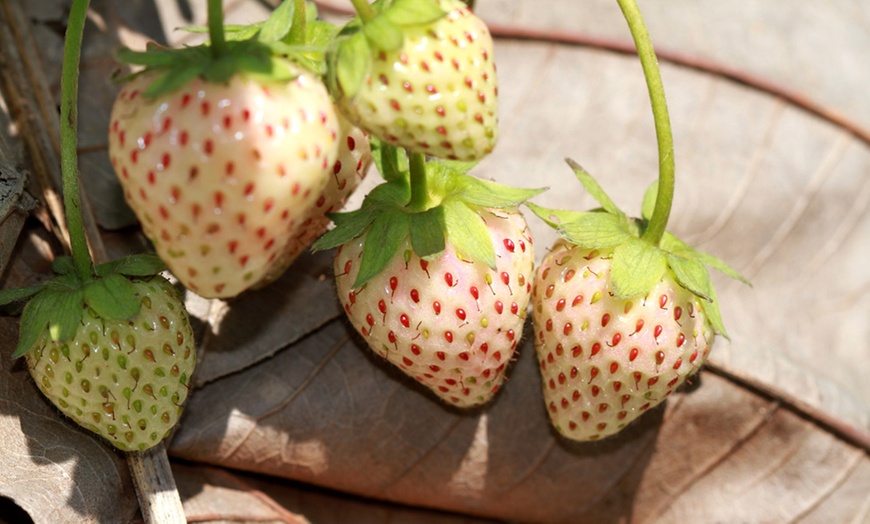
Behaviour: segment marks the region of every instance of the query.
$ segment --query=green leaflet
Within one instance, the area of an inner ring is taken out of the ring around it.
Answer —
[[[611,281],[614,293],[619,298],[629,298],[646,293],[660,281],[668,268],[666,254],[661,250],[637,238],[631,237],[614,249],[611,265]]]
[[[520,205],[529,199],[543,192],[547,188],[536,188],[532,189],[512,187],[466,175],[462,175],[461,184],[455,195],[468,204],[482,207],[499,209],[514,208]]]
[[[360,287],[383,270],[407,238],[409,230],[409,222],[408,215],[399,209],[389,209],[384,211],[373,220],[367,232],[361,258],[360,269],[353,287],[355,289]]]
[[[409,229],[411,245],[415,253],[422,258],[428,257],[442,252],[445,247],[445,227],[446,223],[444,207],[438,206],[423,212],[409,215]]]
[[[462,201],[452,199],[443,201],[444,216],[447,232],[447,239],[456,251],[458,256],[464,260],[481,262],[495,270],[495,252],[489,232],[481,216],[470,208]]]
[[[126,277],[116,274],[110,274],[104,277],[95,279],[84,286],[84,300],[100,317],[111,320],[129,320],[138,314],[141,303],[132,284]]]
[[[624,243],[634,238],[626,228],[625,223],[618,217],[606,212],[584,212],[570,222],[561,225],[561,235],[576,245],[592,249],[611,248]]]

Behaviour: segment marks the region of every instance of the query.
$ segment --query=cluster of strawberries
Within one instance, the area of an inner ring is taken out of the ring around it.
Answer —
[[[502,385],[531,309],[546,406],[556,429],[569,439],[592,440],[608,436],[663,400],[703,365],[716,333],[723,331],[705,263],[729,271],[724,265],[669,236],[657,246],[640,239],[648,218],[628,219],[578,166],[573,166],[582,184],[602,203],[602,209],[586,213],[546,210],[526,202],[541,191],[511,188],[467,174],[496,144],[498,92],[492,38],[486,26],[461,0],[383,0],[354,3],[360,15],[341,29],[304,14],[305,3],[288,0],[263,25],[233,30],[199,48],[122,53],[123,60],[146,67],[126,84],[112,109],[109,153],[127,199],[163,261],[186,287],[205,297],[231,297],[275,280],[312,241],[316,249],[336,248],[335,269],[337,294],[351,323],[373,350],[455,407],[486,404]],[[125,449],[141,449],[158,441],[168,429],[154,432],[147,410],[173,424],[185,396],[156,379],[169,377],[184,388],[192,368],[178,368],[178,355],[193,337],[174,325],[187,325],[182,304],[153,300],[144,288],[138,301],[148,304],[148,315],[107,321],[82,301],[86,314],[74,339],[42,333],[23,347],[39,385],[67,414]],[[533,241],[519,206],[525,204],[564,236],[536,268]],[[337,213],[374,161],[384,179],[354,212]],[[177,408],[169,418],[165,405]]]

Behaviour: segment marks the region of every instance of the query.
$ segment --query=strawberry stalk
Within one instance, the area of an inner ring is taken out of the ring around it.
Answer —
[[[413,212],[421,212],[426,210],[430,205],[426,169],[426,163],[425,156],[420,153],[409,153],[410,188],[411,194],[408,206],[408,209]]]
[[[214,58],[218,58],[224,54],[226,45],[223,24],[222,0],[208,0],[208,9],[207,13],[208,19],[208,28],[211,45],[212,54]]]
[[[357,12],[363,22],[367,22],[375,18],[376,13],[367,0],[351,0],[354,8]]]
[[[659,177],[654,209],[646,229],[641,238],[653,245],[658,246],[665,232],[673,201],[675,182],[675,168],[673,138],[666,99],[657,59],[649,34],[639,9],[635,0],[617,0],[630,29],[642,67],[647,85],[653,113],[658,144],[659,164]]]
[[[77,0],[72,3],[68,22],[61,80],[60,135],[61,145],[61,166],[65,211],[70,240],[70,246],[76,270],[83,281],[93,277],[93,262],[90,256],[82,215],[78,181],[77,136],[77,89],[79,77],[79,68],[81,45],[89,0]]]

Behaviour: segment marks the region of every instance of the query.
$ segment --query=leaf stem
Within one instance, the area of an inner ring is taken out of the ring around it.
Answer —
[[[367,0],[351,0],[354,7],[363,22],[368,22],[376,16],[376,13]]]
[[[410,169],[410,179],[411,195],[408,207],[413,212],[425,211],[429,203],[429,198],[426,174],[426,165],[425,156],[420,153],[409,153]]]
[[[226,44],[223,23],[223,11],[222,0],[208,0],[208,9],[207,13],[208,17],[208,27],[212,56],[217,59],[225,53]]]
[[[86,22],[89,0],[74,0],[71,6],[65,40],[61,82],[60,134],[61,144],[61,168],[65,211],[70,240],[70,245],[75,266],[80,276],[86,280],[93,276],[93,263],[90,255],[83,221],[78,178],[77,135],[77,107],[79,72],[79,66],[84,28]]]
[[[665,232],[673,201],[675,182],[675,169],[673,139],[667,104],[657,58],[647,29],[639,9],[635,0],[617,0],[631,31],[641,63],[647,85],[655,123],[659,160],[659,182],[654,209],[647,228],[641,238],[654,245],[658,246]]]

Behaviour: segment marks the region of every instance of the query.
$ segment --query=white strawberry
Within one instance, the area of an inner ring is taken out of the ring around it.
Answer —
[[[381,272],[358,289],[353,286],[359,271],[365,236],[358,237],[341,246],[334,262],[338,295],[351,322],[374,351],[432,390],[441,398],[461,408],[487,402],[503,382],[505,368],[513,356],[523,330],[530,294],[534,260],[531,238],[523,216],[514,211],[479,210],[480,219],[486,224],[496,254],[496,269],[491,268],[482,262],[463,260],[449,243],[442,253],[430,259],[420,259],[406,241]]]

